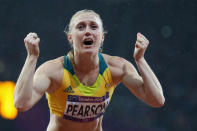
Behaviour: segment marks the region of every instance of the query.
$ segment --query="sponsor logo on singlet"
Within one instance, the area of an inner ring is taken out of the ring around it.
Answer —
[[[71,86],[70,86],[66,88],[65,87],[64,92],[69,93],[74,93],[74,92]]]
[[[96,97],[84,96],[68,95],[66,106],[66,108],[64,112],[64,118],[67,119],[80,122],[86,122],[94,120],[101,116],[105,111],[105,110],[109,103],[109,94],[108,92],[102,97]]]

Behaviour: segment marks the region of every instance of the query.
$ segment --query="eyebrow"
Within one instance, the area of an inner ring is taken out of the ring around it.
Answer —
[[[76,27],[78,25],[85,24],[87,22],[82,21],[77,24],[76,23]],[[89,24],[94,24],[99,25],[99,24],[93,21],[88,21],[91,23]]]

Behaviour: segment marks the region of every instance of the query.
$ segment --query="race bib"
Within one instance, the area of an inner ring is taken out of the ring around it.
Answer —
[[[109,103],[109,93],[107,92],[105,96],[101,97],[94,97],[84,96],[68,95],[66,106],[66,108],[64,112],[64,118],[67,119],[80,122],[88,122],[96,119],[102,115],[104,115],[103,114]]]

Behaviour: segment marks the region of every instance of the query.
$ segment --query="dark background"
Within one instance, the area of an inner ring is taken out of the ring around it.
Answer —
[[[26,57],[26,50],[24,46],[23,40],[27,33],[32,32],[37,32],[41,40],[40,47],[41,52],[37,66],[48,60],[56,58],[65,54],[70,48],[66,37],[63,32],[71,17],[77,11],[83,9],[92,9],[101,15],[105,28],[108,32],[105,38],[104,47],[104,53],[120,56],[130,61],[136,66],[132,56],[137,32],[141,32],[149,39],[150,43],[148,50],[146,51],[145,58],[161,82],[166,100],[164,108],[151,108],[129,93],[128,89],[121,84],[116,89],[111,102],[104,116],[103,125],[104,131],[197,131],[197,99],[196,90],[197,72],[196,68],[197,64],[197,37],[197,0],[63,0],[42,0],[38,1],[16,0],[0,0],[0,81],[4,81],[8,80],[16,82],[17,78],[20,73]],[[44,95],[43,99],[30,110],[24,113],[19,113],[15,120],[6,120],[0,117],[0,131],[45,131],[49,120],[49,112],[47,102]]]

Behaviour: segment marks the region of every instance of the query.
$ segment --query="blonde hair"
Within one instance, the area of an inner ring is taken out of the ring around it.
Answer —
[[[92,10],[85,9],[83,10],[78,11],[71,17],[68,27],[67,25],[64,32],[67,34],[69,34],[71,30],[73,21],[75,20],[75,18],[81,14],[85,13],[89,13],[93,14],[97,17],[98,17],[101,22],[102,30],[105,34],[106,32],[105,30],[104,32],[103,23],[103,22],[99,14]]]

